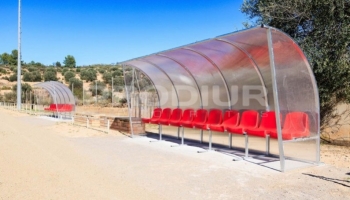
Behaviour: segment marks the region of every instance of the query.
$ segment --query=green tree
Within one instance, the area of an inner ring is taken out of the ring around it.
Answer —
[[[0,64],[9,65],[11,65],[13,62],[11,55],[7,53],[3,53],[2,55],[1,53],[0,60]]]
[[[61,67],[61,64],[58,60],[55,64],[56,67]]]
[[[64,60],[63,63],[65,66],[65,67],[69,67],[72,68],[76,67],[76,61],[74,57],[75,56],[69,55],[67,55]]]
[[[251,21],[251,25],[266,24],[280,29],[294,38],[306,54],[315,75],[318,85],[320,98],[321,112],[321,124],[324,125],[332,118],[332,112],[337,104],[341,102],[350,102],[350,56],[349,52],[350,46],[350,0],[337,0],[307,1],[291,0],[287,1],[283,0],[245,0],[241,7],[241,11],[247,15]],[[249,22],[244,25],[250,26]]]
[[[18,50],[12,50],[11,54],[12,60],[11,58],[12,62],[11,64],[14,65],[16,65],[18,61]]]

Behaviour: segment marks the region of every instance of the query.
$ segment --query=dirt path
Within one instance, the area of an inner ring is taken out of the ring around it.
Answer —
[[[322,160],[325,165],[282,173],[244,161],[233,162],[232,157],[216,152],[199,154],[195,152],[199,149],[190,146],[171,148],[169,142],[150,143],[148,138],[131,139],[117,132],[107,134],[79,127],[8,111],[0,108],[0,199],[302,199],[347,199],[350,195],[350,179],[349,148],[322,145]]]

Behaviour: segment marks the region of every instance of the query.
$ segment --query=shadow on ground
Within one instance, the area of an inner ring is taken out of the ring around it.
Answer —
[[[331,182],[332,182],[339,185],[350,188],[350,181],[348,180],[343,180],[331,178],[326,177],[322,176],[315,175],[311,174],[303,173],[303,175],[305,175],[316,178]],[[350,173],[350,172],[348,173],[346,174],[349,175]]]

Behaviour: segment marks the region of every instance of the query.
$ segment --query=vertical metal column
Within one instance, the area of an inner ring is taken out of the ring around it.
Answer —
[[[130,129],[132,139],[134,136],[132,122],[131,112],[130,103],[131,103],[129,99],[129,95],[127,87],[126,79],[126,75],[124,67],[125,67],[124,65],[122,66],[124,78],[125,91],[127,100],[128,109],[129,117]]]
[[[111,82],[112,80],[111,89],[111,98],[112,108],[113,106],[113,84],[114,84],[113,80],[113,76],[112,75]]]
[[[273,93],[275,108],[276,121],[278,137],[279,152],[280,162],[280,168],[283,173],[285,170],[285,160],[283,142],[282,137],[281,122],[280,115],[280,111],[278,95],[275,66],[274,57],[274,52],[272,38],[271,28],[267,28],[267,34],[268,46],[270,63],[271,73],[272,83]]]
[[[18,52],[17,65],[18,63],[17,70],[17,110],[21,110],[21,0],[19,0],[18,3]]]

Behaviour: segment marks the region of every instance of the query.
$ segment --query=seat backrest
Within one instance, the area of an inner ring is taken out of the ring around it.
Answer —
[[[222,117],[223,119],[222,115],[222,111],[218,109],[213,109],[209,111],[208,119],[206,123],[209,124],[221,124],[222,120],[223,120]]]
[[[194,119],[195,115],[194,109],[185,109],[182,116],[181,121],[192,121]]]
[[[268,112],[264,112],[261,116],[261,118],[259,128],[268,129],[276,129],[277,125],[276,127],[276,115],[275,111],[266,111]],[[281,115],[280,118],[281,120]]]
[[[303,112],[291,112],[287,114],[285,119],[283,129],[295,132],[309,132],[309,119],[307,114]]]
[[[242,113],[241,121],[239,126],[243,127],[244,128],[256,128],[258,126],[259,120],[259,113],[257,111],[253,110],[247,110]]]
[[[196,111],[196,115],[193,121],[195,123],[203,123],[207,120],[208,112],[207,110],[203,109],[199,109]]]
[[[167,108],[163,109],[163,110],[161,114],[160,119],[163,119],[168,120],[170,117],[171,113],[171,109],[170,108]]]
[[[223,123],[221,124],[225,125],[229,125],[238,126],[239,122],[240,114],[238,111],[234,110],[229,110],[225,111],[223,119]]]
[[[182,109],[178,108],[177,108],[173,110],[170,117],[170,120],[180,120],[182,115]]]
[[[160,108],[155,108],[153,112],[152,118],[155,119],[160,118],[162,111],[162,109]]]

